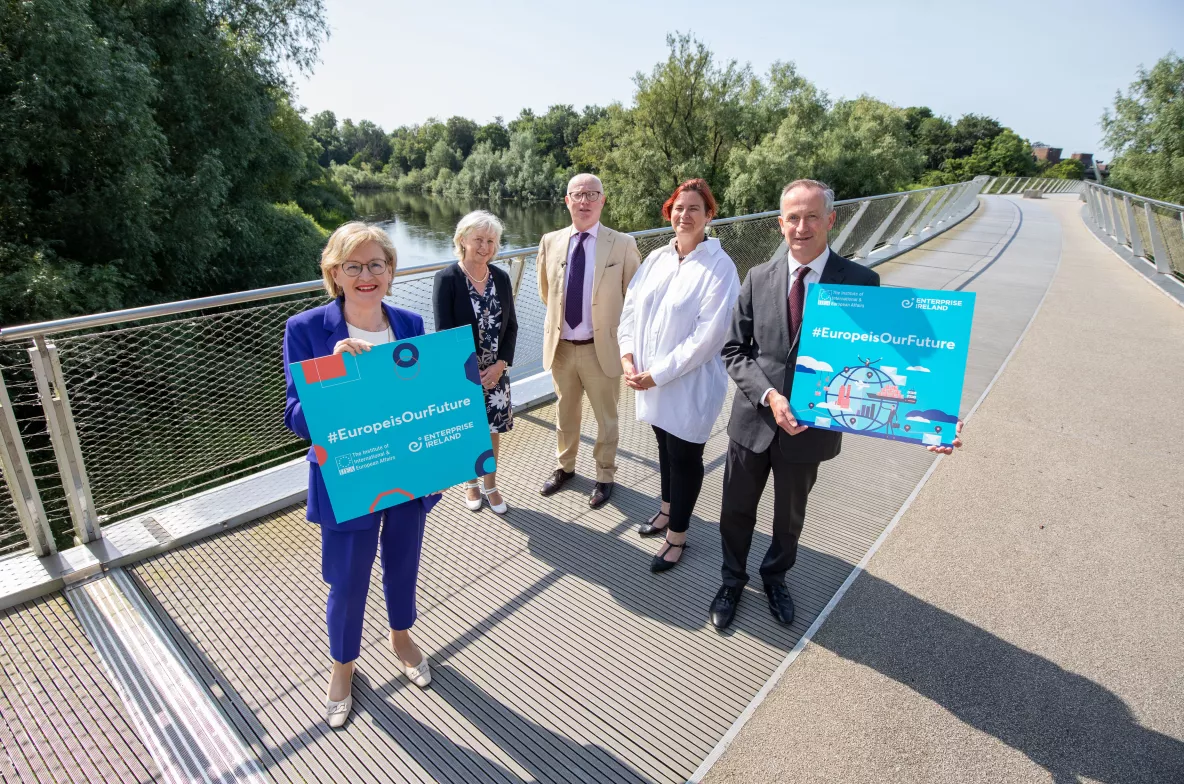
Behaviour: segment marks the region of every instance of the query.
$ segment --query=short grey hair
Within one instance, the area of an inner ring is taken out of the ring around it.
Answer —
[[[804,187],[816,190],[822,193],[824,200],[824,211],[827,215],[834,211],[834,207],[835,195],[833,190],[826,184],[820,181],[811,179],[799,179],[790,183],[783,188],[779,202],[779,205],[792,190],[799,187]]]
[[[455,252],[458,259],[464,260],[464,252],[463,241],[466,236],[474,231],[483,229],[493,231],[497,238],[497,243],[500,247],[502,235],[504,231],[504,225],[498,217],[490,212],[483,210],[476,210],[465,215],[457,224],[453,239]]]
[[[578,173],[569,179],[566,190],[566,193],[570,193],[573,186],[577,180],[584,178],[589,178],[594,180],[601,193],[603,194],[604,188],[602,181],[596,175],[589,173]]]

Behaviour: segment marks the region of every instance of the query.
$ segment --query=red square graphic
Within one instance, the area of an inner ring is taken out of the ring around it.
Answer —
[[[344,354],[335,354],[302,362],[301,366],[306,384],[312,384],[345,376],[347,372],[345,367]]]

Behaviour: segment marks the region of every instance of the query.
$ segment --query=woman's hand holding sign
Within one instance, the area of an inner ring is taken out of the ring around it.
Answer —
[[[361,339],[355,338],[347,338],[337,342],[334,347],[333,354],[348,353],[355,356],[363,352],[367,352],[371,350],[373,344]]]

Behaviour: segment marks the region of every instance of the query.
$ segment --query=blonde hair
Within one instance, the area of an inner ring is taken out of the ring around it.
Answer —
[[[396,250],[389,236],[381,227],[359,221],[353,221],[342,225],[333,232],[322,251],[320,265],[325,288],[329,295],[334,298],[341,296],[342,290],[333,279],[333,270],[342,265],[359,246],[369,241],[377,243],[382,249],[385,257],[393,272],[397,269],[397,257]]]
[[[476,210],[465,215],[458,223],[454,235],[454,249],[458,259],[463,261],[464,255],[463,240],[470,232],[480,229],[487,229],[492,231],[496,234],[498,247],[500,247],[504,226],[500,219],[496,215],[484,210]]]

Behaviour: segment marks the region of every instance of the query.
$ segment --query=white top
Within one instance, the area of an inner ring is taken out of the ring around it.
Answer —
[[[805,275],[805,284],[807,291],[809,286],[820,281],[824,269],[830,254],[830,249],[828,245],[821,254],[804,266],[794,259],[791,253],[787,253],[789,271],[787,291],[787,299],[797,275]],[[763,394],[760,401],[761,405],[768,405],[767,396],[774,388],[770,387]]]
[[[583,292],[582,307],[582,321],[575,327],[570,327],[567,323],[565,316],[561,318],[561,340],[587,340],[593,338],[592,310],[592,299],[595,265],[596,240],[600,226],[599,221],[588,230],[588,234],[583,243],[585,258],[583,279],[581,283]],[[571,284],[571,260],[579,238],[580,233],[573,228],[573,232],[569,242],[567,257],[567,278],[565,282],[565,300]]]
[[[394,341],[392,331],[389,325],[384,331],[378,332],[372,332],[361,329],[347,322],[347,329],[350,338],[365,340],[373,345],[379,345]]]
[[[650,373],[657,386],[636,393],[636,418],[692,443],[705,443],[724,403],[728,380],[720,354],[726,339],[741,284],[734,264],[717,239],[709,238],[700,243],[680,264],[673,240],[650,254],[628,286],[618,333],[621,355],[633,354],[636,371]]]

